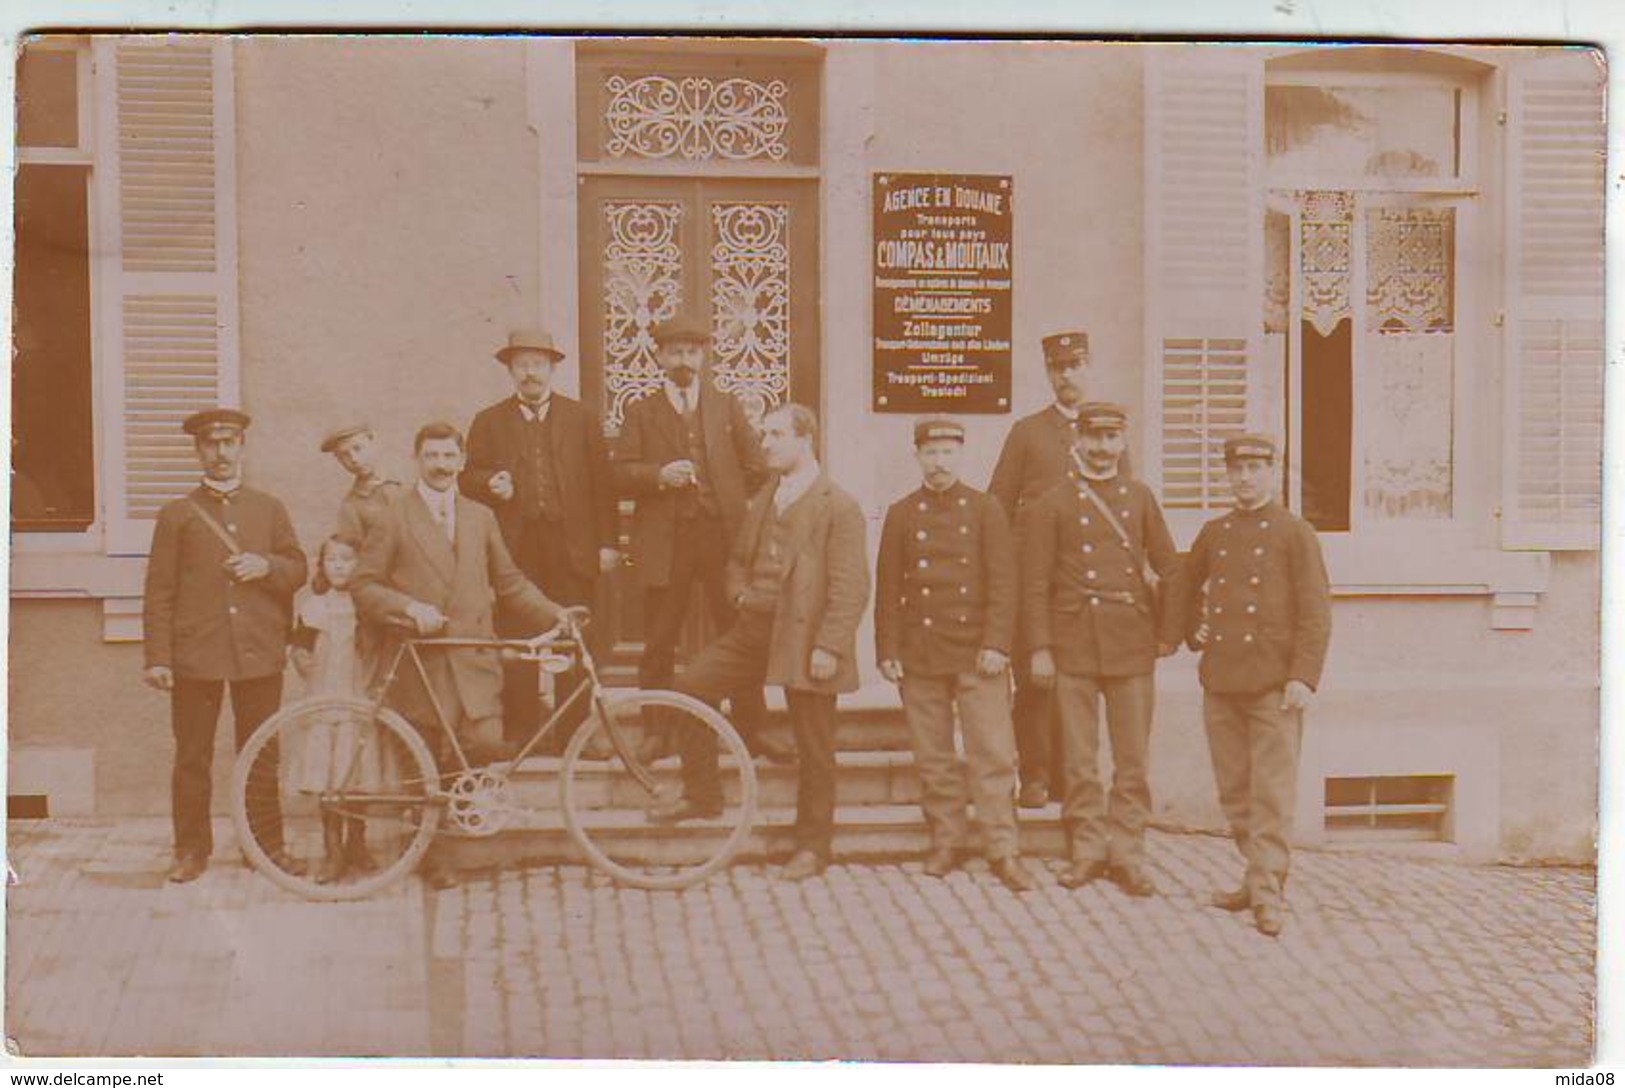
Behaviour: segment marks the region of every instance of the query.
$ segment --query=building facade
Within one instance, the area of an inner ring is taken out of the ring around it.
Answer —
[[[1088,331],[1098,396],[1130,407],[1132,461],[1162,499],[1180,546],[1227,503],[1219,445],[1245,428],[1284,439],[1288,503],[1319,528],[1335,591],[1332,658],[1306,736],[1298,831],[1302,841],[1432,839],[1469,857],[1593,859],[1598,791],[1603,144],[1601,60],[1587,50],[1330,48],[970,42],[175,37],[40,40],[23,55],[20,86],[9,795],[57,815],[162,812],[167,802],[168,706],[140,686],[140,583],[155,510],[196,476],[180,418],[204,404],[239,403],[253,415],[246,475],[286,501],[307,547],[329,531],[346,478],[316,447],[327,428],[357,415],[372,419],[396,475],[408,473],[411,433],[428,418],[466,421],[509,388],[491,354],[513,326],[545,325],[569,353],[560,378],[614,432],[626,403],[658,381],[649,327],[680,310],[712,321],[717,383],[757,411],[793,399],[820,410],[826,466],[866,507],[873,550],[887,503],[915,485],[910,415],[878,411],[873,399],[876,177],[890,173],[997,175],[1011,186],[1010,396],[999,411],[968,416],[968,482],[983,486],[1010,423],[1049,400],[1038,342],[1057,330]],[[1157,817],[1177,826],[1219,827],[1191,654],[1162,662],[1152,764]],[[625,571],[609,579],[599,611],[629,654],[639,621]],[[860,637],[865,686],[851,706],[896,706]]]

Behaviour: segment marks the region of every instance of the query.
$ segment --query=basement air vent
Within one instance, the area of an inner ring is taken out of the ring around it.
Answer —
[[[1325,779],[1324,804],[1324,826],[1328,839],[1339,841],[1356,840],[1451,841],[1453,837],[1452,816],[1455,780],[1453,775],[1340,777]]]

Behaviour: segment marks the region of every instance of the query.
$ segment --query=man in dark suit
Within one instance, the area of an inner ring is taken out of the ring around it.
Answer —
[[[1220,802],[1247,867],[1242,887],[1213,895],[1214,906],[1236,912],[1252,909],[1256,928],[1266,936],[1278,936],[1284,925],[1284,890],[1290,863],[1289,836],[1294,817],[1303,719],[1321,679],[1331,633],[1331,588],[1315,528],[1279,503],[1280,472],[1273,438],[1249,433],[1225,441],[1226,473],[1235,499],[1235,510],[1204,524],[1171,587],[1162,627],[1165,642],[1185,641],[1199,652],[1204,720]]]
[[[635,498],[630,550],[633,567],[644,589],[643,630],[645,647],[639,668],[639,684],[646,689],[669,689],[673,682],[677,645],[697,587],[717,631],[731,627],[735,616],[725,588],[726,562],[749,495],[765,475],[759,440],[737,399],[714,388],[706,365],[710,332],[697,322],[678,319],[657,325],[653,333],[665,379],[662,386],[630,404],[613,454],[614,474],[621,493]],[[754,737],[763,712],[760,686],[733,694],[735,720],[747,737]],[[647,762],[662,756],[672,742],[664,732],[651,733],[640,754]]]
[[[503,609],[516,633],[531,635],[552,625],[563,610],[527,579],[510,557],[492,512],[457,493],[456,482],[464,463],[463,435],[448,423],[430,423],[419,430],[413,444],[418,467],[418,483],[390,506],[366,539],[355,576],[354,595],[362,618],[372,624],[410,628],[420,634],[468,638],[493,638],[492,602]],[[435,748],[441,739],[435,727],[437,705],[476,764],[500,754],[502,671],[495,654],[485,650],[429,650],[424,653],[429,692],[409,675],[391,694],[397,710],[424,729]],[[424,861],[425,878],[438,887],[449,886],[453,879],[433,856]]]
[[[1024,617],[1033,683],[1053,687],[1061,725],[1066,789],[1062,813],[1070,844],[1071,864],[1059,882],[1072,889],[1107,875],[1131,896],[1148,897],[1157,891],[1144,864],[1144,832],[1152,807],[1148,776],[1149,741],[1154,704],[1154,668],[1158,657],[1173,653],[1173,645],[1159,645],[1155,580],[1173,575],[1178,555],[1157,500],[1145,484],[1122,477],[1118,466],[1125,441],[1126,411],[1115,404],[1091,403],[1079,409],[1079,478],[1058,484],[1028,508],[1024,537]],[[1102,704],[1111,747],[1113,773],[1109,802],[1098,775]]]
[[[192,438],[205,475],[200,487],[162,507],[155,526],[144,589],[144,683],[170,695],[176,752],[171,786],[175,857],[167,878],[180,884],[194,880],[206,869],[213,844],[210,816],[212,750],[223,694],[229,687],[238,749],[279,706],[294,595],[307,579],[307,562],[283,504],[271,495],[241,485],[241,455],[250,417],[234,408],[219,408],[192,414],[182,426]],[[295,863],[281,856],[281,820],[274,789],[262,786],[253,793],[270,801],[250,814],[260,843],[278,864],[291,871]]]
[[[1017,555],[1022,554],[1023,514],[1027,507],[1072,473],[1071,450],[1079,407],[1085,402],[1090,364],[1088,338],[1084,332],[1062,332],[1043,338],[1044,367],[1055,397],[1053,404],[1016,422],[1009,432],[987,488],[1003,507],[1015,531]],[[1024,808],[1043,808],[1054,794],[1061,794],[1059,731],[1051,692],[1032,684],[1027,670],[1032,656],[1019,637],[1026,624],[1018,626],[1018,641],[1014,655],[1015,699],[1012,714],[1015,728],[1020,782],[1019,803]]]
[[[763,443],[767,466],[775,477],[750,500],[727,567],[729,594],[738,614],[732,627],[691,661],[677,689],[713,704],[745,685],[782,685],[795,733],[799,767],[795,853],[780,875],[787,880],[802,880],[822,873],[830,858],[834,826],[836,701],[838,693],[857,690],[856,634],[870,591],[863,512],[855,500],[831,481],[817,462],[817,420],[811,409],[792,403],[765,415]],[[715,736],[696,729],[681,738],[683,795],[650,811],[651,820],[665,823],[716,815],[722,805]]]
[[[516,394],[479,412],[468,429],[467,466],[460,477],[461,492],[495,510],[506,547],[521,571],[551,599],[565,605],[592,605],[599,576],[617,565],[614,489],[600,427],[580,403],[553,390],[555,373],[564,356],[546,330],[519,330],[494,355],[508,370]],[[509,665],[504,692],[504,716],[510,741],[527,740],[537,727],[536,664]],[[581,680],[578,671],[561,678],[562,691],[572,691]],[[499,617],[499,630],[518,634],[505,613]]]

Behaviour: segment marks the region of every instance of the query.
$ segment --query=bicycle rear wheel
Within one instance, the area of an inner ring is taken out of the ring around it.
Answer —
[[[395,713],[363,699],[332,698],[294,703],[261,724],[238,756],[233,779],[232,815],[240,845],[251,864],[279,886],[311,900],[360,899],[409,873],[429,845],[439,820],[438,774],[434,760],[418,731]]]
[[[757,800],[757,780],[753,761],[742,739],[720,712],[691,697],[666,691],[637,691],[624,694],[606,692],[602,705],[577,730],[564,754],[561,775],[562,810],[567,829],[591,863],[624,884],[647,889],[678,889],[697,883],[727,864],[742,846],[754,823]],[[716,744],[721,801],[715,812],[671,826],[654,823],[648,815],[654,805],[680,797],[683,789],[678,759],[667,759],[650,766],[637,762],[637,740],[649,728],[667,729],[680,745],[686,736],[692,748]]]

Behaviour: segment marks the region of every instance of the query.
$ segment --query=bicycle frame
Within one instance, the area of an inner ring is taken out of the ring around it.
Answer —
[[[577,628],[571,625],[564,636],[530,640],[442,637],[403,637],[394,653],[381,682],[372,685],[368,696],[375,712],[384,706],[397,680],[403,659],[409,659],[435,714],[436,724],[447,739],[462,773],[473,769],[428,677],[420,649],[465,650],[514,653],[520,660],[535,661],[539,666],[562,658],[566,662],[560,673],[579,663],[586,676],[564,700],[556,705],[551,716],[539,726],[511,760],[514,767],[527,757],[567,716],[586,692],[602,721],[611,746],[643,789],[654,791],[655,777],[637,760],[609,714],[595,660]],[[537,696],[540,700],[546,669],[539,667]]]

